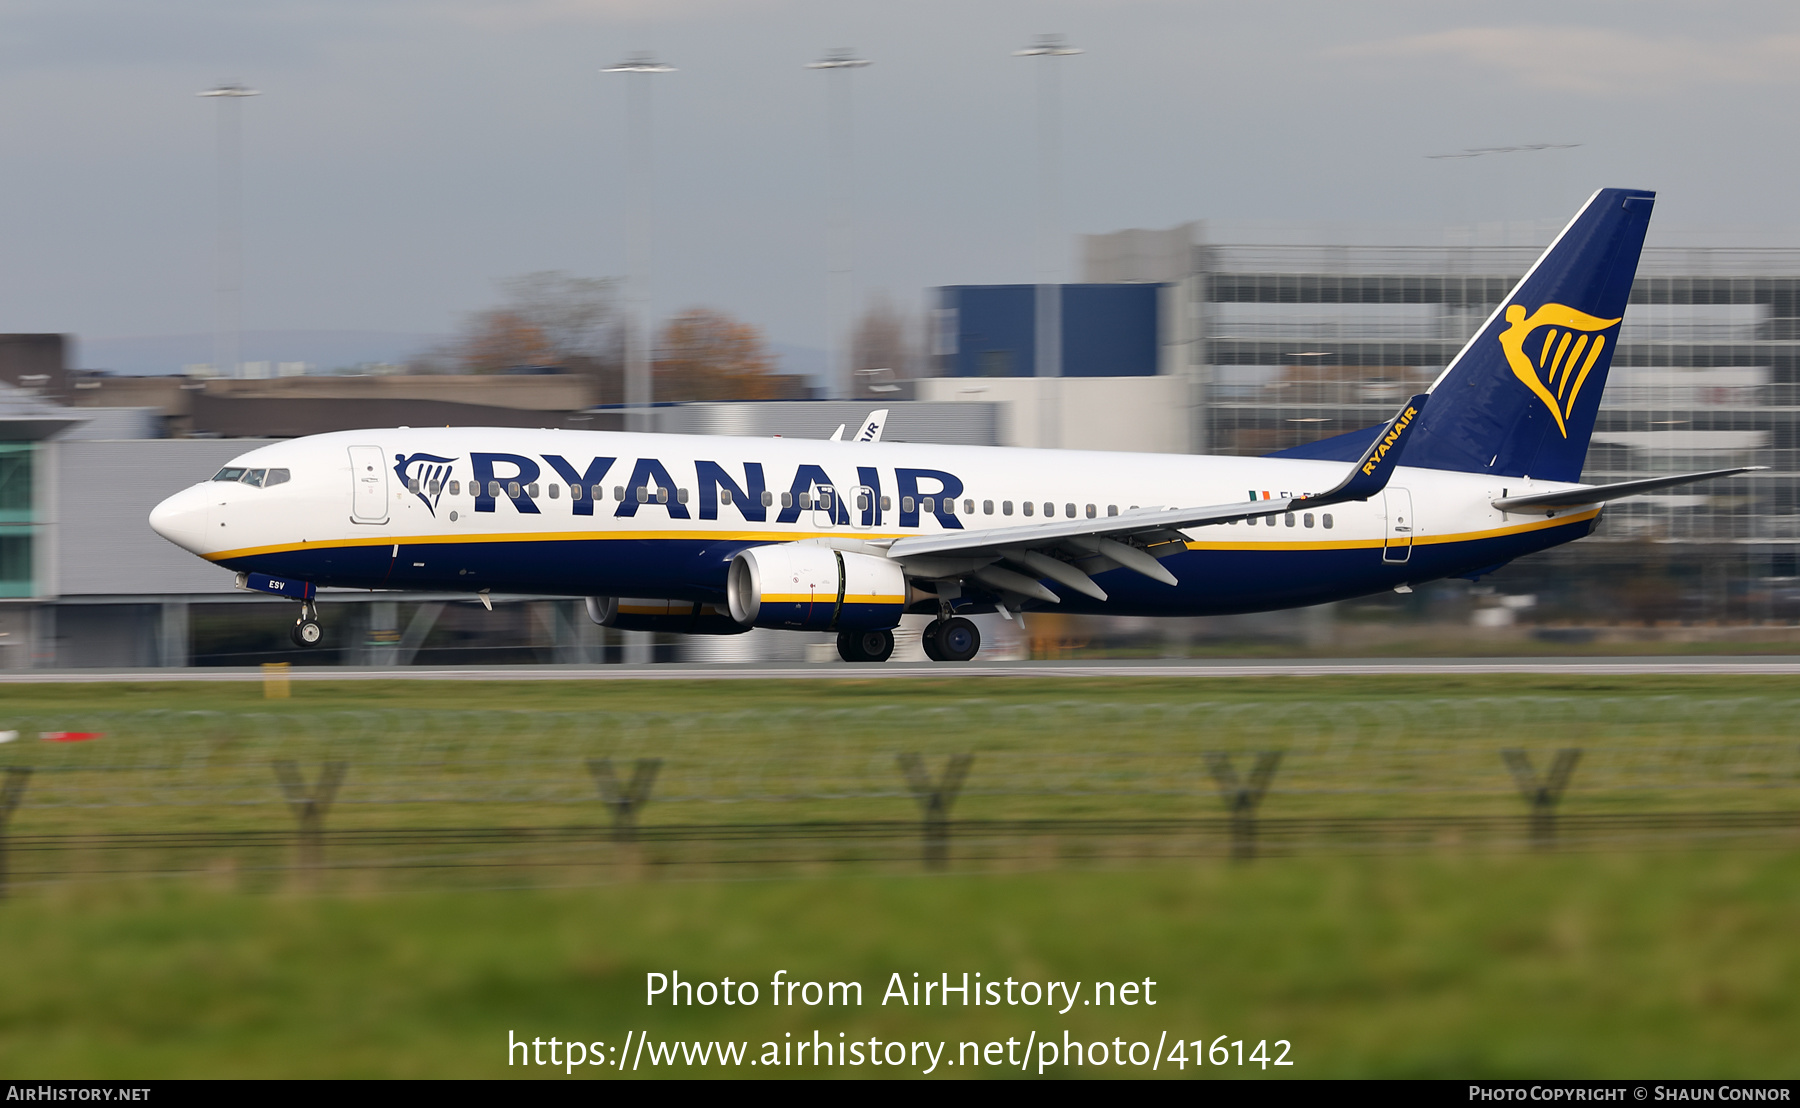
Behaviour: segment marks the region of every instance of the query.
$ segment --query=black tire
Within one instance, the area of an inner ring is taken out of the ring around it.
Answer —
[[[303,619],[296,622],[291,633],[292,640],[298,647],[309,648],[317,646],[323,638],[322,627],[317,621]]]
[[[878,663],[887,661],[892,655],[894,648],[894,637],[891,630],[864,631],[858,636],[862,650],[868,661]]]
[[[943,622],[936,636],[938,650],[944,660],[951,662],[967,662],[975,657],[980,647],[980,635],[975,625],[968,618],[956,617]]]
[[[837,641],[839,655],[846,662],[885,662],[891,655],[894,648],[893,632],[886,630],[878,631],[840,632]]]
[[[863,662],[867,660],[861,651],[859,634],[850,632],[840,632],[837,637],[837,650],[841,659],[846,662],[851,663]]]
[[[937,635],[943,624],[944,620],[935,620],[924,628],[921,634],[921,645],[928,659],[935,662],[945,661],[938,645]]]

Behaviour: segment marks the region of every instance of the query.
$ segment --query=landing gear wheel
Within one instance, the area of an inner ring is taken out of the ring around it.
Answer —
[[[945,620],[934,620],[921,631],[921,643],[923,651],[929,659],[935,662],[946,661],[938,644],[938,634]]]
[[[322,626],[314,619],[303,616],[293,627],[291,635],[294,644],[301,647],[312,647],[317,645],[323,638]]]
[[[886,630],[878,631],[842,632],[838,634],[837,646],[840,657],[847,662],[885,662],[891,655],[894,648],[893,632]]]
[[[944,661],[965,662],[972,660],[980,649],[980,637],[977,627],[965,617],[956,617],[939,623],[937,633],[934,637],[938,652]]]

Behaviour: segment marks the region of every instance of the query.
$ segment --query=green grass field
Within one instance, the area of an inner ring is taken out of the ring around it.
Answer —
[[[935,874],[897,864],[561,868],[488,877],[469,888],[356,874],[260,880],[227,866],[162,876],[99,865],[22,887],[0,906],[0,1071],[10,1077],[295,1076],[549,1076],[506,1063],[507,1034],[621,1044],[627,1034],[751,1043],[824,1035],[960,1043],[1016,1038],[1289,1040],[1295,1065],[1270,1076],[1795,1077],[1800,987],[1800,848],[1781,837],[1706,845],[1687,840],[1543,853],[1446,845],[1394,854],[1316,853],[1239,863],[1208,857],[1076,861],[1052,851]],[[644,821],[908,818],[916,811],[891,768],[895,750],[977,753],[960,817],[1220,810],[1196,760],[1203,750],[1289,749],[1270,812],[1518,810],[1496,752],[1510,743],[1542,753],[1571,742],[1590,750],[1566,802],[1574,809],[1799,808],[1792,765],[1800,681],[1755,678],[1469,679],[1190,681],[924,681],[667,684],[295,683],[292,701],[263,701],[258,685],[0,687],[0,728],[25,731],[0,762],[37,770],[12,824],[15,835],[289,825],[266,768],[272,756],[352,763],[333,826],[597,822],[580,757],[663,755],[669,766]],[[891,972],[1028,980],[1157,980],[1156,1007],[906,1009],[878,1002]],[[687,978],[763,981],[766,1002],[751,1009],[645,1007],[645,974],[678,970]],[[862,982],[861,1008],[770,1008],[765,984],[778,969],[797,979]],[[91,744],[40,744],[37,729],[104,730]],[[1018,1073],[940,1066],[934,1077]],[[861,1068],[845,1074],[889,1077],[917,1071]],[[1137,762],[1095,757],[1129,747]],[[1144,788],[1180,771],[1180,787]],[[534,802],[506,790],[549,788]]]

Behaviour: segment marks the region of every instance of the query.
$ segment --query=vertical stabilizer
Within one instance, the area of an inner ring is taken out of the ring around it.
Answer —
[[[1415,429],[1404,462],[1409,466],[1573,482],[1579,480],[1656,195],[1644,190],[1603,189],[1595,193],[1431,387],[1431,403]]]

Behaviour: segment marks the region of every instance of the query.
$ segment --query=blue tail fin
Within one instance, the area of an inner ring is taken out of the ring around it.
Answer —
[[[1431,387],[1431,406],[1422,414],[1406,450],[1406,466],[1574,482],[1579,479],[1656,194],[1642,190],[1602,189],[1593,196]]]

